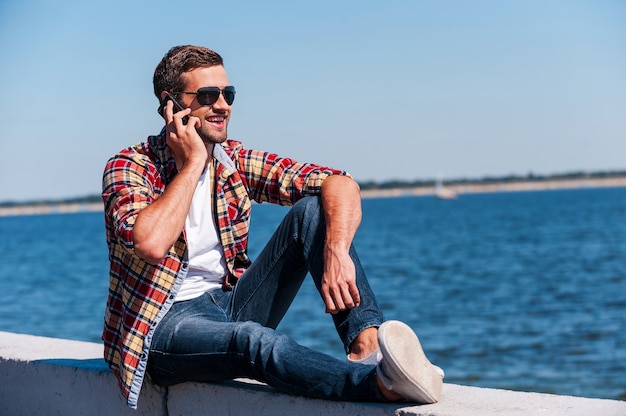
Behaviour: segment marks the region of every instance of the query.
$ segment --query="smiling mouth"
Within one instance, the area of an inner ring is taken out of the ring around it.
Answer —
[[[208,118],[207,121],[211,123],[222,123],[225,121],[225,117],[223,116],[214,116]]]

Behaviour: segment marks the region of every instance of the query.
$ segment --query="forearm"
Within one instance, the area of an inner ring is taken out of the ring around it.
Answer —
[[[169,185],[163,194],[151,204],[139,212],[133,228],[133,234],[134,250],[137,255],[150,263],[155,264],[161,261],[178,238],[184,227],[186,219],[199,178],[204,168],[200,163],[193,166],[188,166],[179,172]]]
[[[351,178],[347,176],[333,175],[324,180],[321,191],[322,201],[326,224],[326,247],[335,249],[348,250],[359,226],[362,218],[360,191],[358,184]]]
[[[321,294],[326,306],[326,312],[335,313],[358,306],[360,302],[360,296],[356,283],[355,266],[349,254],[349,249],[361,220],[361,211],[360,194],[358,184],[349,177],[338,175],[332,175],[324,180],[322,187],[322,202],[326,225],[326,240],[324,248],[324,273],[321,285]]]

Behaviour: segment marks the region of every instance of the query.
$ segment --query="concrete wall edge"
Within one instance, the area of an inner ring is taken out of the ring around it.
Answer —
[[[102,360],[102,344],[4,332],[0,332],[0,414],[13,416],[37,414],[42,415],[65,414],[161,416],[219,414],[292,415],[375,415],[483,416],[494,415],[581,415],[626,416],[626,402],[620,401],[492,389],[445,384],[442,402],[432,405],[415,406],[404,404],[353,403],[310,399],[282,394],[256,381],[240,379],[221,384],[187,383],[166,388],[159,387],[147,381],[143,386],[137,411],[128,408],[118,390],[116,380]]]

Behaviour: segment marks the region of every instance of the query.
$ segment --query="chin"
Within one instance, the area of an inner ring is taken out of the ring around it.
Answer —
[[[226,141],[227,140],[227,136],[222,137],[217,138],[213,137],[211,140],[212,143],[222,143]]]
[[[204,142],[210,144],[218,143],[222,143],[226,141],[227,139],[227,135],[225,134],[216,135],[212,134],[201,134],[201,137]]]

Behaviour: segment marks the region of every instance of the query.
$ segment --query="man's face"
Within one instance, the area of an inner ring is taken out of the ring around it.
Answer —
[[[231,106],[225,101],[224,96],[220,94],[218,100],[213,104],[209,106],[203,106],[198,103],[196,95],[190,94],[181,94],[181,105],[188,107],[192,110],[190,115],[199,118],[201,122],[201,126],[197,130],[204,142],[209,144],[214,143],[223,143],[227,138],[227,126],[230,118]],[[218,87],[221,89],[230,85],[228,79],[226,72],[223,66],[214,66],[197,68],[183,74],[182,78],[186,86],[184,92],[195,92],[202,87]]]

